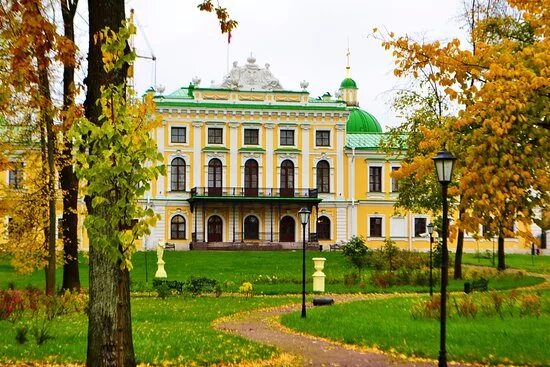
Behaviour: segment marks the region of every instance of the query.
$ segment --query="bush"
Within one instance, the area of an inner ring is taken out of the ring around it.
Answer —
[[[248,282],[244,282],[239,288],[239,292],[245,295],[246,298],[252,297],[251,296],[253,292],[253,287],[252,283]]]
[[[347,261],[355,267],[359,273],[366,267],[367,263],[367,259],[368,249],[362,236],[354,236],[342,246],[342,252]]]
[[[221,293],[221,289],[217,280],[211,279],[204,277],[191,277],[185,284],[185,290],[189,292],[194,296],[199,295],[203,293],[216,293],[218,288]]]
[[[355,285],[359,283],[361,278],[359,274],[355,273],[344,274],[344,279],[343,279],[345,287],[350,287]]]

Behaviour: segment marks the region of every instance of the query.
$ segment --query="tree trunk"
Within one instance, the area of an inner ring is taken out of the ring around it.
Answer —
[[[458,232],[457,238],[457,242],[455,258],[454,269],[454,278],[455,280],[460,279],[462,279],[462,264],[463,248],[464,236],[464,232],[461,228]]]
[[[62,290],[76,290],[80,289],[80,283],[78,261],[78,186],[79,182],[74,171],[72,163],[72,142],[64,136],[64,146],[61,156],[60,182],[63,193],[63,217],[62,221],[64,260]],[[74,65],[65,64],[63,72],[63,110],[66,114],[70,107],[74,105],[74,76],[75,72]],[[74,18],[78,1],[62,0],[61,4],[64,27],[64,36],[74,43]],[[64,114],[64,132],[68,131],[69,127]]]
[[[87,359],[86,363],[88,367],[130,367],[135,366],[135,360],[132,339],[129,286],[128,278],[120,268],[117,262],[113,261],[109,254],[91,245],[90,250],[90,302],[89,315]],[[88,73],[85,81],[87,85],[87,93],[85,103],[85,113],[87,118],[94,123],[98,124],[98,119],[101,112],[96,103],[100,96],[100,87],[111,83],[122,84],[126,78],[124,72],[113,74],[106,73],[103,66],[100,44],[94,41],[96,34],[107,26],[116,33],[125,18],[124,0],[97,0],[88,2],[89,26],[89,40]],[[91,198],[86,198],[88,210],[95,215],[105,216],[105,212],[100,207],[95,209],[90,206]],[[106,237],[113,234],[105,233]]]
[[[40,93],[43,100],[41,107],[41,122],[45,131],[45,142],[42,138],[41,144],[45,144],[46,152],[46,162],[44,162],[44,154],[42,157],[42,163],[48,165],[43,168],[43,172],[46,173],[46,181],[47,185],[46,192],[48,203],[48,221],[47,230],[45,230],[45,234],[47,246],[47,264],[45,268],[46,276],[46,294],[50,295],[54,294],[55,290],[56,246],[56,223],[57,219],[56,214],[55,175],[55,159],[54,155],[55,145],[55,135],[53,129],[53,118],[51,112],[51,98],[48,73],[47,68],[41,68],[39,71]]]
[[[504,241],[505,240],[503,235],[499,235],[498,240],[498,259],[497,270],[501,271],[506,269],[505,262]]]

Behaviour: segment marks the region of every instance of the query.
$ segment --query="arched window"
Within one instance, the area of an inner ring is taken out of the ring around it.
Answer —
[[[220,160],[216,158],[210,160],[208,166],[208,196],[221,196],[222,192],[222,164]]]
[[[294,165],[292,161],[288,160],[284,160],[281,164],[280,179],[280,195],[284,197],[290,197],[294,196]]]
[[[248,159],[245,164],[244,176],[244,180],[245,196],[258,196],[258,165],[257,161],[253,159]]]
[[[250,215],[245,218],[244,225],[244,239],[247,240],[258,240],[259,238],[259,221],[257,217],[253,215]]]
[[[218,216],[217,215],[213,215],[208,219],[207,226],[208,242],[222,242],[223,223],[222,219]]]
[[[185,219],[183,216],[179,215],[175,215],[171,220],[171,239],[186,239],[186,226]]]
[[[329,181],[330,175],[330,167],[328,161],[322,160],[317,163],[316,171],[317,170],[316,174],[317,178],[317,188],[319,193],[330,193],[330,185]]]
[[[171,163],[171,191],[185,191],[186,166],[185,161],[181,158],[174,158]]]
[[[317,231],[318,239],[321,240],[330,240],[331,238],[330,232],[331,228],[331,224],[329,218],[325,216],[322,216],[318,218],[317,223]]]

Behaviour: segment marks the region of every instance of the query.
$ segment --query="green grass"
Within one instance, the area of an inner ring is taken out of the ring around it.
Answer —
[[[243,282],[252,282],[256,294],[285,294],[301,292],[301,277],[302,255],[300,251],[255,252],[251,251],[232,252],[204,251],[166,251],[164,258],[168,279],[184,281],[193,276],[202,276],[215,279],[224,284],[223,291],[236,292]],[[321,253],[312,251],[307,253],[306,274],[308,281],[306,290],[312,292],[311,276],[314,272],[312,258],[321,255],[327,259],[324,271],[326,275],[326,291],[330,293],[407,292],[428,292],[428,286],[397,286],[386,288],[378,288],[365,281],[365,285],[344,286],[343,281],[344,275],[353,271],[340,252],[329,252]],[[0,288],[6,288],[11,281],[18,287],[30,285],[44,288],[44,272],[40,271],[27,275],[17,275],[6,259],[0,261]],[[506,289],[537,284],[543,282],[541,278],[527,276],[518,278],[511,276],[492,279],[489,285],[491,289]],[[143,289],[146,277],[144,252],[139,252],[132,257],[134,267],[131,273],[131,281]],[[156,270],[156,252],[147,252],[147,276],[149,288]],[[80,274],[83,287],[88,288],[88,269],[85,257],[81,256]],[[452,291],[462,290],[464,282],[451,280],[448,287]],[[62,276],[61,269],[57,269],[57,285],[60,286]],[[368,279],[370,273],[367,269],[364,273],[364,279]],[[266,282],[267,276],[276,281]]]
[[[411,305],[418,298],[396,298],[366,301],[310,309],[305,320],[301,318],[299,313],[293,313],[282,317],[283,324],[299,331],[347,343],[370,347],[375,346],[386,351],[392,349],[410,356],[418,356],[437,359],[439,348],[439,322],[435,320],[414,320],[410,315]],[[550,355],[548,330],[550,330],[550,292],[546,291],[542,294],[545,300],[544,313],[541,317],[496,317],[478,316],[474,319],[465,319],[454,317],[447,322],[447,343],[448,359],[456,361],[475,361],[494,364],[507,363],[526,365],[546,366],[550,365]]]
[[[133,336],[136,358],[139,362],[159,364],[164,361],[179,365],[188,365],[194,363],[201,365],[209,365],[223,362],[227,363],[248,360],[266,359],[276,354],[275,348],[248,341],[243,338],[212,329],[211,324],[215,319],[241,311],[264,307],[268,307],[297,302],[298,298],[282,297],[256,297],[248,299],[240,297],[223,297],[219,298],[207,297],[172,297],[165,300],[154,298],[133,298],[132,303],[133,325]],[[83,362],[86,354],[87,320],[84,314],[72,315],[62,317],[54,322],[52,330],[53,339],[40,346],[32,340],[21,346],[15,342],[15,326],[7,321],[0,321],[0,365],[11,360],[26,361],[36,361],[60,363]]]
[[[505,260],[505,264],[507,268],[519,269],[535,273],[544,274],[550,274],[550,256],[536,256],[517,254],[507,254]],[[491,257],[478,258],[475,254],[463,254],[463,264],[467,264],[485,266],[496,268],[497,260],[495,252],[495,261],[493,266],[492,254],[487,254]],[[483,257],[486,254],[482,253]]]

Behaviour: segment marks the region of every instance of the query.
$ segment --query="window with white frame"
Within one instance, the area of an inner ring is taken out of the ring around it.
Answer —
[[[317,131],[316,132],[316,146],[323,147],[328,147],[331,145],[330,142],[330,131],[326,130],[319,130]]]
[[[218,128],[210,127],[212,128],[208,128],[208,144],[223,144],[223,128]]]
[[[394,173],[400,169],[400,167],[394,166],[390,169],[392,170],[391,185],[391,191],[394,192],[399,192],[399,180],[394,177],[393,176]]]
[[[280,145],[283,146],[293,146],[295,145],[294,138],[294,130],[280,130]]]
[[[383,217],[381,216],[370,216],[369,219],[369,237],[376,237],[378,238],[383,237]]]
[[[422,237],[426,232],[427,234],[427,218],[423,217],[415,217],[414,220],[414,237]]]
[[[369,192],[382,192],[382,167],[380,166],[369,166]]]
[[[8,184],[9,188],[14,189],[22,189],[23,173],[22,166],[19,164],[15,164],[13,168],[9,170],[8,177]]]
[[[244,130],[244,145],[258,145],[259,143],[259,129],[251,129],[247,128],[245,129]]]
[[[390,220],[390,236],[393,238],[402,238],[407,237],[407,222],[405,217],[392,217]]]
[[[171,129],[171,143],[186,143],[186,127],[178,126],[172,126]]]

